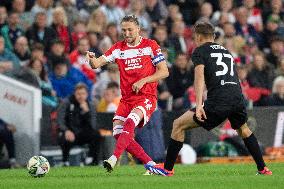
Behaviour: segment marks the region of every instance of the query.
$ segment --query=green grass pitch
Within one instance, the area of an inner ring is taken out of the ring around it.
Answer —
[[[267,165],[273,172],[273,176],[255,176],[256,169],[254,164],[228,164],[224,165],[202,164],[187,166],[176,165],[175,170],[176,174],[172,177],[165,177],[153,175],[149,176],[142,176],[145,171],[143,166],[139,165],[131,166],[119,166],[110,174],[106,173],[102,167],[81,167],[51,168],[50,172],[43,178],[34,178],[28,175],[27,169],[0,170],[0,189],[15,189],[19,188],[28,189],[71,189],[75,188],[82,189],[121,189],[125,188],[138,189],[146,189],[150,188],[157,189],[173,189],[177,188],[184,189],[223,189],[267,189],[267,188],[271,189],[275,188],[279,189],[284,188],[284,163],[272,163]]]

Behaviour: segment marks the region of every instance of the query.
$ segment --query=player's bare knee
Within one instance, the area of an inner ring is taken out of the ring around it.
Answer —
[[[180,138],[178,137],[181,136],[184,131],[182,127],[182,125],[178,119],[176,119],[175,121],[174,119],[173,125],[171,137],[174,139]]]
[[[243,125],[238,129],[237,130],[238,133],[240,137],[245,138],[249,137],[252,133],[248,126],[245,124]]]

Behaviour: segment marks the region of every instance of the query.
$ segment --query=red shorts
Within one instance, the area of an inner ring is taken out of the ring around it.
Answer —
[[[143,113],[144,117],[142,121],[139,123],[138,127],[143,127],[149,120],[152,114],[155,110],[156,109],[157,101],[156,97],[150,97],[143,96],[139,97],[135,97],[125,100],[121,99],[119,105],[112,121],[117,120],[125,121],[128,116],[133,109],[140,109]]]

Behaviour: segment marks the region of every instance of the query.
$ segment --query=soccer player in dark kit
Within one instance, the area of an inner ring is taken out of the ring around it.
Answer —
[[[168,147],[166,159],[164,164],[150,165],[145,165],[146,169],[155,174],[166,176],[171,176],[175,173],[173,167],[179,152],[183,145],[185,135],[185,131],[193,128],[202,127],[208,131],[218,126],[227,119],[229,120],[233,129],[235,129],[243,140],[248,150],[252,156],[257,166],[257,174],[268,175],[272,175],[272,173],[266,166],[263,159],[257,139],[248,127],[246,123],[247,121],[247,115],[246,108],[239,81],[236,71],[233,58],[230,52],[222,46],[214,42],[215,35],[214,32],[214,26],[207,22],[197,22],[194,27],[194,36],[197,47],[193,53],[192,58],[195,68],[194,86],[196,94],[196,108],[193,109],[186,112],[174,121],[171,136]],[[205,84],[208,90],[207,99],[203,104],[202,96],[205,87]]]

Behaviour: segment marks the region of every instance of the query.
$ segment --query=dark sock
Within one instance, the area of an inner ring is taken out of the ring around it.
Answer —
[[[164,166],[165,169],[171,171],[173,168],[179,152],[181,149],[183,145],[183,142],[180,142],[175,140],[171,138],[169,142],[169,145],[168,146],[166,160]]]
[[[259,145],[256,138],[253,133],[248,137],[243,139],[244,142],[248,150],[252,156],[257,165],[258,170],[261,171],[264,169],[265,165],[260,149]]]

